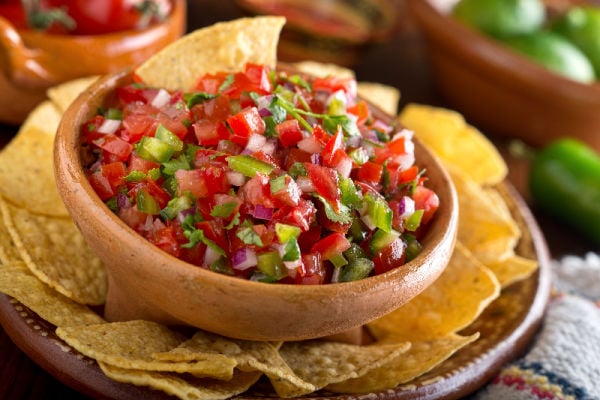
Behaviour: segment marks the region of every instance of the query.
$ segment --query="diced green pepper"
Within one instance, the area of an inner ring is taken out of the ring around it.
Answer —
[[[408,231],[412,231],[412,232],[416,231],[419,227],[424,213],[424,210],[417,210],[411,215],[410,215],[406,221],[406,225],[405,226]]]
[[[173,147],[174,151],[181,151],[183,148],[183,141],[177,136],[161,124],[157,128],[155,135],[155,137],[163,142],[168,144]]]
[[[363,279],[369,276],[371,272],[374,268],[374,263],[372,260],[365,258],[358,258],[354,260],[349,262],[346,266],[342,268],[338,280],[340,282],[346,282],[358,280]]]
[[[297,241],[296,238],[292,237],[285,245],[284,250],[283,261],[294,261],[299,260],[301,255],[301,251]]]
[[[239,172],[248,177],[254,177],[258,173],[260,173],[267,176],[274,170],[274,166],[270,164],[260,160],[256,159],[251,156],[247,155],[236,155],[227,157],[227,161],[231,169],[235,171]]]
[[[387,203],[383,198],[377,197],[371,193],[367,193],[364,197],[367,207],[367,214],[374,226],[386,232],[390,232],[392,229],[392,219],[393,215],[392,211]]]
[[[286,276],[287,276],[287,269],[283,263],[283,261],[281,257],[277,251],[270,251],[265,253],[259,254],[257,258],[257,269],[269,277],[274,278],[276,281]]]
[[[277,236],[280,243],[284,243],[288,242],[292,238],[296,239],[300,235],[301,231],[299,227],[291,225],[281,223],[277,222],[275,226],[275,231]]]
[[[140,189],[137,193],[136,200],[136,204],[139,211],[148,214],[152,215],[156,215],[160,213],[160,208],[157,202],[153,196],[149,194],[146,190]]]
[[[161,163],[168,161],[176,150],[173,147],[167,143],[162,141],[155,137],[144,136],[136,146],[136,149],[139,156],[144,159]]]

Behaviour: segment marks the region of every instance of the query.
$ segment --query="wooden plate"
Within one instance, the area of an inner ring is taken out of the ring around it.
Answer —
[[[506,289],[464,333],[481,332],[479,340],[461,350],[448,360],[430,372],[407,384],[402,385],[394,389],[373,394],[346,396],[320,391],[307,398],[316,399],[371,399],[375,394],[378,399],[457,399],[474,392],[496,375],[502,366],[523,354],[530,344],[542,321],[550,291],[550,274],[549,253],[544,239],[535,220],[522,199],[510,184],[502,184],[499,188],[524,234],[516,251],[521,255],[538,259],[540,268],[529,278]],[[108,378],[101,372],[95,361],[76,352],[54,334],[54,326],[41,319],[34,313],[10,297],[0,295],[0,324],[20,349],[58,380],[87,395],[102,399],[133,400],[157,400],[173,398],[164,393],[143,387],[119,383]],[[261,382],[237,399],[251,399],[276,397],[266,382]]]

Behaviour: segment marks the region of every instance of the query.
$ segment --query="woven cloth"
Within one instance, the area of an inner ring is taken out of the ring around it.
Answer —
[[[494,380],[472,397],[478,400],[514,400],[567,399],[600,400],[600,256],[595,253],[589,253],[584,257],[567,256],[559,260],[552,260],[553,284],[553,292],[542,327],[527,354],[515,362],[505,366]]]

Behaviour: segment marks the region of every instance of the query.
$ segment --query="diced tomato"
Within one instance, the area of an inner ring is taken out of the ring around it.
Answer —
[[[270,208],[274,208],[274,204],[271,195],[269,179],[267,176],[257,173],[254,177],[248,180],[240,189],[241,195],[244,201],[252,205],[261,205]]]
[[[224,95],[220,95],[216,97],[195,105],[191,108],[190,113],[194,121],[205,120],[207,119],[214,122],[224,121],[230,114],[230,100],[228,96]]]
[[[190,114],[183,103],[178,103],[179,106],[172,106],[162,110],[157,116],[158,122],[174,134],[181,139],[184,138],[188,131],[188,126],[190,123]]]
[[[296,207],[282,207],[278,209],[272,218],[273,221],[277,221],[299,227],[304,232],[308,231],[316,218],[316,209],[312,202],[303,198],[300,198]]]
[[[229,74],[227,73],[219,73],[215,74],[206,74],[200,78],[195,88],[201,92],[212,94],[216,94],[219,92],[219,88],[223,85]]]
[[[122,135],[124,139],[131,143],[137,143],[144,136],[153,136],[158,124],[153,116],[145,114],[131,114],[124,117],[123,121],[123,125],[125,129]]]
[[[297,206],[301,196],[302,192],[300,188],[296,182],[288,175],[286,175],[284,187],[274,193],[271,188],[271,194],[274,201],[275,207],[290,206]]]
[[[356,81],[354,78],[348,77],[342,77],[332,75],[322,78],[315,78],[312,82],[313,90],[317,91],[321,90],[329,92],[335,92],[341,90],[348,94],[355,96],[357,91]]]
[[[109,181],[103,174],[101,170],[98,170],[91,174],[88,179],[93,189],[97,193],[101,200],[105,201],[112,197],[116,194]]]
[[[120,100],[124,103],[133,103],[137,102],[148,103],[152,101],[155,97],[158,92],[158,89],[140,87],[139,85],[132,84],[117,88],[117,95]]]
[[[385,247],[373,257],[374,267],[375,274],[382,274],[405,263],[406,251],[406,245],[402,239],[398,238]]]
[[[98,132],[98,128],[100,128],[105,120],[104,116],[98,115],[93,118],[85,123],[82,127],[82,137],[84,137],[88,143],[90,143],[106,135]]]
[[[138,192],[143,190],[153,197],[156,201],[158,205],[161,209],[165,207],[171,198],[171,195],[154,181],[150,179],[145,180],[137,183],[129,190],[129,194],[132,198],[136,198]]]
[[[136,171],[140,171],[146,173],[153,169],[160,168],[160,164],[156,162],[152,161],[140,157],[135,153],[131,153],[128,164],[128,172]]]
[[[344,138],[342,129],[340,128],[328,141],[323,149],[320,154],[322,158],[324,166],[333,167],[336,165],[335,161],[334,156],[340,156],[336,154],[339,150],[344,151]]]
[[[387,148],[389,149],[395,154],[401,155],[406,153],[406,140],[403,136],[399,138],[386,144]]]
[[[245,75],[247,78],[249,83],[248,87],[242,88],[244,91],[253,92],[263,95],[271,93],[272,89],[271,83],[269,77],[270,68],[264,65],[260,65],[251,63],[247,63],[245,69]]]
[[[357,123],[360,124],[364,123],[368,119],[370,115],[370,111],[366,101],[360,100],[352,106],[348,107],[347,111],[357,117]]]
[[[244,109],[227,119],[227,123],[235,135],[243,138],[247,138],[252,134],[262,134],[265,132],[266,126],[256,107],[250,107]]]
[[[368,161],[359,168],[358,173],[358,179],[364,182],[374,184],[378,184],[381,179],[383,171],[383,165],[379,164],[369,161]]]
[[[303,136],[298,120],[294,119],[289,119],[291,120],[286,120],[276,125],[276,131],[282,146],[284,147],[288,147],[296,145],[299,141],[303,139]]]
[[[118,214],[119,218],[123,220],[128,226],[138,231],[138,227],[142,225],[147,221],[148,215],[139,211],[135,205],[118,209]]]
[[[222,123],[215,122],[210,120],[200,120],[193,123],[192,127],[196,137],[199,145],[206,146],[217,145],[222,139],[226,139],[229,135],[229,133]]]
[[[313,129],[312,135],[314,136],[318,143],[324,146],[328,143],[331,138],[331,135],[320,125],[316,125]]]
[[[328,260],[336,256],[340,255],[351,246],[351,244],[344,234],[335,232],[323,238],[314,244],[311,249],[311,253],[320,253],[323,259]]]
[[[224,250],[228,249],[227,237],[223,224],[221,220],[211,220],[207,221],[201,221],[196,223],[196,228],[201,229],[204,233],[205,237],[217,244],[220,248]]]
[[[178,193],[181,195],[188,191],[198,198],[204,198],[209,197],[217,193],[225,193],[229,190],[230,186],[226,176],[226,171],[219,165],[205,165],[202,169],[184,170],[179,170],[174,174],[178,184]]]
[[[113,134],[107,134],[93,141],[94,144],[103,150],[115,156],[115,158],[121,161],[126,161],[131,153],[133,149],[133,145],[126,141]]]
[[[339,187],[339,182],[337,172],[330,168],[308,163],[304,163],[305,168],[307,169],[308,175],[314,185],[316,190],[323,198],[329,202],[336,211],[339,210],[341,193]]]
[[[297,284],[313,285],[325,283],[326,273],[321,257],[320,253],[311,253],[302,255],[302,264],[298,268],[295,280],[296,285]]]
[[[101,172],[107,179],[112,187],[114,192],[116,192],[118,187],[124,183],[124,177],[126,173],[125,166],[123,162],[114,162],[109,164],[105,164],[100,167]]]
[[[312,225],[308,230],[304,231],[299,235],[298,239],[298,243],[302,253],[308,253],[313,245],[320,240],[323,228],[319,225]]]
[[[147,239],[152,243],[164,251],[176,257],[179,257],[181,248],[176,238],[176,235],[173,227],[162,225],[164,226],[159,227],[146,235]]]
[[[415,209],[420,210],[425,210],[421,222],[426,225],[431,219],[439,207],[440,202],[438,197],[436,193],[432,190],[424,186],[417,186],[414,191],[413,198],[415,202]]]
[[[287,156],[285,160],[285,167],[288,171],[295,162],[306,163],[311,163],[311,154],[297,148],[290,148]]]
[[[399,232],[403,232],[405,229],[405,220],[399,216],[401,215],[400,208],[400,202],[394,199],[389,201],[389,206],[392,211],[392,228]]]

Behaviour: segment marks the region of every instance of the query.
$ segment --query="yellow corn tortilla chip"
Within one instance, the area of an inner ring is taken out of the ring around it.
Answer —
[[[14,298],[37,314],[43,319],[56,326],[76,326],[96,324],[104,322],[103,318],[85,306],[75,302],[52,289],[34,276],[22,261],[7,265],[0,265],[0,292],[10,296]]]
[[[373,82],[363,82],[357,82],[358,95],[362,97],[376,106],[389,115],[396,115],[398,111],[398,105],[400,98],[400,91],[394,87],[391,86]]]
[[[375,337],[385,339],[387,335],[391,335],[397,340],[415,341],[433,339],[454,333],[470,325],[493,300],[499,296],[500,286],[494,274],[470,254],[461,244],[457,243],[450,262],[440,277],[419,295],[401,307],[387,315],[368,324],[368,328]]]
[[[504,260],[493,262],[487,264],[490,269],[496,276],[502,288],[508,287],[512,284],[527,278],[531,276],[538,269],[538,264],[537,260],[530,259],[514,254]]]
[[[77,227],[70,218],[44,216],[35,214],[6,202],[0,198],[0,209],[4,223],[19,254],[36,277],[60,293],[77,302],[84,304],[99,305],[104,303],[107,289],[107,277],[105,268],[98,257],[90,250]]]
[[[476,333],[470,336],[462,336],[453,334],[435,339],[412,342],[411,348],[404,354],[396,358],[391,362],[383,365],[359,378],[355,378],[329,385],[326,389],[341,393],[368,393],[393,388],[400,384],[408,382],[432,369],[446,360],[457,351],[476,340],[480,335]]]
[[[3,218],[0,218],[0,264],[9,264],[14,262],[18,262],[22,261],[15,244],[11,237],[5,224]]]
[[[205,353],[203,358],[188,362],[166,362],[155,360],[151,354],[168,351],[178,346],[185,338],[180,334],[162,325],[153,322],[139,321],[132,321],[106,323],[79,327],[59,327],[56,331],[57,335],[67,343],[81,353],[100,362],[122,368],[164,372],[189,373],[198,377],[208,377],[227,380],[232,378],[235,365],[235,360],[223,355]]]
[[[47,91],[47,96],[54,104],[61,114],[65,112],[71,103],[87,88],[98,79],[98,76],[91,76],[75,79],[50,88]]]
[[[216,353],[223,354],[234,359],[237,363],[236,368],[246,372],[259,371],[268,376],[271,381],[287,381],[290,386],[308,394],[316,390],[314,386],[298,377],[283,360],[278,351],[281,343],[260,342],[252,341],[231,339],[203,331],[198,331],[189,339],[176,348],[166,353],[156,353],[152,356],[159,361],[192,361],[204,357],[205,353]]]
[[[199,78],[205,74],[226,71],[242,71],[247,62],[276,67],[277,47],[280,32],[285,22],[285,17],[265,16],[263,17],[245,18],[219,23],[195,31],[185,36],[181,39],[164,48],[146,61],[135,70],[135,74],[149,85],[172,90],[189,90],[193,88]]]
[[[33,124],[25,124],[13,139],[0,153],[0,195],[12,202],[33,212],[40,214],[56,216],[68,216],[67,212],[56,188],[54,176],[53,151],[54,131],[49,132]]]
[[[192,376],[163,372],[159,372],[120,368],[103,362],[99,362],[99,366],[106,376],[119,382],[134,384],[138,386],[145,386],[160,390],[168,394],[184,400],[217,400],[226,399],[246,391],[260,378],[261,374],[256,372],[250,373],[236,372],[231,380],[225,381],[220,380],[196,378]]]
[[[376,343],[362,346],[343,343],[314,340],[301,342],[285,342],[280,349],[281,356],[294,372],[302,379],[314,385],[317,389],[353,378],[358,378],[370,373],[374,369],[387,364],[403,355],[410,347],[410,343],[404,342],[385,344]],[[292,387],[285,381],[272,382],[278,394],[286,397],[299,396],[308,392],[296,391],[296,387]]]
[[[466,123],[462,115],[452,110],[416,104],[408,104],[400,113],[399,120],[404,126],[415,132],[415,136],[431,149],[445,164],[451,165],[460,170],[476,182],[483,185],[493,185],[501,182],[506,178],[508,171],[507,165],[501,155],[491,142],[479,131]]]
[[[520,229],[513,218],[505,213],[498,211],[494,204],[494,200],[489,197],[487,192],[460,171],[453,168],[448,168],[457,192],[460,210],[457,238],[472,252],[474,256],[486,265],[490,263],[506,259],[512,255],[521,235]]]
[[[33,127],[41,131],[46,133],[52,137],[54,137],[62,116],[62,112],[53,102],[46,100],[37,105],[28,115],[24,122],[21,125],[20,130],[27,130]]]
[[[355,74],[353,70],[336,64],[308,60],[306,61],[296,62],[292,64],[293,66],[301,72],[311,75],[319,77],[335,76],[343,78],[355,78]]]

